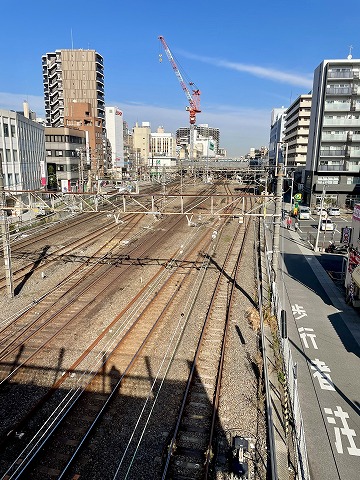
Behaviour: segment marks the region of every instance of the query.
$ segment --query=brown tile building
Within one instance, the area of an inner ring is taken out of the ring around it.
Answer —
[[[46,118],[46,125],[50,127],[61,127],[65,126],[87,131],[91,158],[91,170],[93,176],[102,175],[104,167],[105,123],[104,76],[103,60],[102,56],[94,50],[59,50],[43,55],[42,59],[44,91]]]

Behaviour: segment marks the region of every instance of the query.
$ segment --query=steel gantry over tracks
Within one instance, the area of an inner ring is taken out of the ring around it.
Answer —
[[[100,212],[135,213],[169,215],[200,214],[204,216],[232,216],[236,215],[249,216],[274,216],[274,213],[267,214],[260,210],[269,203],[273,203],[277,197],[273,195],[256,195],[248,193],[205,193],[201,194],[193,193],[182,194],[174,193],[135,193],[127,194],[110,192],[97,194],[82,192],[78,193],[70,192],[63,193],[47,191],[13,191],[14,197],[17,201],[17,209],[19,213],[31,210],[37,212],[40,208],[44,215],[51,213],[65,211],[73,213],[88,212]],[[248,211],[245,207],[245,200],[248,196],[255,199],[255,206]],[[27,194],[27,201],[16,198],[19,193]],[[8,197],[12,199],[12,191],[7,191]],[[2,207],[6,210],[10,210],[15,207]],[[234,207],[230,213],[228,207]]]

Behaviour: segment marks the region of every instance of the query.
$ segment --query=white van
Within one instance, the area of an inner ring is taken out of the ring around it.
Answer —
[[[310,208],[306,206],[299,206],[298,212],[299,216],[299,220],[306,219],[310,219]]]
[[[320,229],[323,231],[333,231],[334,229],[334,225],[331,219],[322,219],[321,222]]]
[[[328,210],[328,214],[331,216],[340,216],[340,209],[337,207],[330,207]]]

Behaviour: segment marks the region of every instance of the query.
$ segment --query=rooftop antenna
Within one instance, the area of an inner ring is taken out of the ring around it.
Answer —
[[[349,47],[349,55],[347,57],[348,60],[351,60],[352,58],[352,51],[353,47],[351,44]]]
[[[71,30],[71,43],[72,51],[74,49],[73,42],[73,36],[72,27]]]

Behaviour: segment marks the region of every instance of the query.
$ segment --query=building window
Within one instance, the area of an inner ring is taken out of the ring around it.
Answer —
[[[4,123],[3,125],[4,137],[9,137],[9,129],[8,124]]]
[[[319,176],[317,180],[317,184],[329,184],[327,185],[334,184],[339,184],[339,177],[335,176]]]

